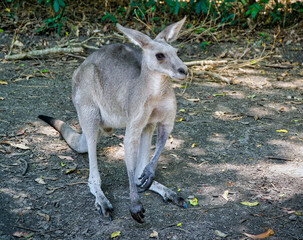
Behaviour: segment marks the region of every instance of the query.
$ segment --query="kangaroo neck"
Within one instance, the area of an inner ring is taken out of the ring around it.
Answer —
[[[143,58],[142,60],[140,77],[143,83],[145,84],[147,88],[145,91],[148,90],[150,91],[151,95],[161,95],[170,87],[170,83],[169,78],[168,76],[162,73],[150,70]]]

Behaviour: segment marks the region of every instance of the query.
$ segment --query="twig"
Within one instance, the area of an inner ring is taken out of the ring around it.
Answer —
[[[51,48],[42,50],[35,50],[25,53],[18,54],[14,55],[6,55],[5,58],[7,60],[14,60],[28,58],[40,56],[51,54],[66,53],[78,53],[83,51],[83,48],[81,47],[67,48],[53,47],[55,48]]]
[[[77,182],[73,183],[67,184],[67,186],[71,186],[79,184],[87,184],[89,182]]]
[[[240,64],[236,64],[223,67],[225,68],[232,69],[245,67],[246,66],[250,66],[259,62],[267,58],[271,53],[272,55],[276,42],[276,40],[280,32],[280,28],[279,26],[277,34],[274,35],[273,45],[272,46],[270,50],[265,56],[252,60],[250,60]],[[262,53],[261,56],[263,53],[262,51]]]
[[[23,172],[22,171],[22,175],[23,177],[26,173],[28,169],[28,165],[27,161],[21,158],[20,161],[24,163],[25,166]]]
[[[206,71],[194,71],[194,74],[197,75],[208,75],[212,77],[213,77],[213,78],[226,83],[229,84],[231,83],[231,80],[225,77],[221,76],[218,74],[212,72]]]
[[[19,27],[14,33],[14,34],[11,44],[10,49],[8,53],[8,55],[10,55],[13,49],[15,41],[16,41],[17,33],[19,31]]]
[[[288,161],[295,161],[293,159],[281,158],[280,157],[266,156],[267,159],[275,160]]]
[[[270,64],[266,64],[261,66],[273,68],[287,69],[291,69],[294,67],[291,65],[280,65]]]
[[[33,229],[21,226],[17,226],[15,227],[19,228],[30,231],[40,233],[40,231],[38,230]]]
[[[153,35],[156,35],[151,26],[145,23],[140,19],[136,17],[135,18],[135,19],[144,25],[150,30]]]
[[[212,60],[196,60],[198,61],[185,62],[183,63],[187,66],[200,65],[218,65],[223,64],[229,62],[226,60],[220,60],[216,61]]]
[[[81,45],[86,48],[95,50],[99,50],[100,48],[93,46],[88,45],[86,44]]]
[[[49,230],[42,232],[44,231],[37,230],[22,226],[15,226],[18,228],[30,231],[35,232],[39,234],[44,235],[44,234],[59,230],[61,230],[61,228],[51,229],[53,230]]]

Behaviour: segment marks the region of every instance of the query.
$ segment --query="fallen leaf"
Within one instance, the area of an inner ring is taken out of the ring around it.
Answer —
[[[194,206],[198,205],[198,199],[194,197],[195,198],[193,198],[189,200],[190,204]]]
[[[113,232],[111,235],[111,237],[112,239],[117,237],[121,235],[121,231],[115,231],[117,232]]]
[[[276,130],[276,132],[281,133],[287,133],[289,132],[285,129],[279,129],[281,130]]]
[[[76,168],[71,168],[73,169],[69,169],[65,171],[66,176],[67,175],[78,171],[77,170]]]
[[[199,102],[201,100],[198,98],[196,99],[186,99],[187,101],[194,102]]]
[[[40,184],[46,184],[46,183],[43,178],[39,177],[40,178],[36,178],[35,181]]]
[[[8,85],[8,82],[1,80],[0,81],[0,85]]]
[[[75,160],[71,157],[70,156],[58,155],[59,158],[63,160],[73,161]]]
[[[113,136],[118,138],[119,139],[124,139],[126,137],[123,135],[117,135],[113,134]]]
[[[21,41],[17,40],[16,40],[13,45],[19,47],[23,47],[24,45]]]
[[[240,202],[240,204],[247,206],[253,207],[251,206],[256,206],[260,203],[258,202],[250,202],[244,201],[246,202]]]
[[[220,237],[223,238],[227,237],[227,234],[224,233],[218,230],[215,230],[214,233],[215,235]]]
[[[183,224],[181,223],[176,224],[177,227],[179,227]]]
[[[59,179],[55,177],[47,177],[43,176],[43,180],[44,179],[55,181]]]
[[[183,108],[179,110],[179,112],[184,113],[185,112],[185,108],[184,110]]]
[[[10,143],[10,145],[16,148],[18,148],[24,150],[28,150],[31,148],[27,146],[26,145],[21,143],[19,144]]]
[[[216,96],[224,96],[228,93],[226,92],[222,92],[224,93],[217,94],[213,94],[214,98]]]
[[[33,233],[29,233],[17,231],[15,232],[11,235],[18,238],[22,238],[20,237],[25,238],[29,238],[33,236],[35,234]]]
[[[197,143],[193,143],[191,147],[193,148],[196,147]]]
[[[153,232],[148,236],[151,238],[158,238],[159,235],[157,231],[153,230]]]
[[[178,122],[182,122],[183,120],[183,118],[179,118],[175,121]]]
[[[228,186],[233,186],[234,184],[234,183],[230,181],[227,183],[224,184]]]
[[[65,163],[61,162],[60,161],[60,165],[63,167],[67,166],[66,165]]]
[[[265,232],[257,235],[247,234],[249,233],[243,233],[244,235],[250,238],[255,239],[262,239],[267,238],[275,233],[274,232],[272,229],[268,228],[269,229]]]
[[[50,220],[50,216],[46,214],[42,213],[37,213],[37,215],[42,217],[45,218],[45,219],[48,223]]]
[[[223,198],[228,201],[228,197],[229,191],[227,190],[225,191],[224,192],[222,195]]]

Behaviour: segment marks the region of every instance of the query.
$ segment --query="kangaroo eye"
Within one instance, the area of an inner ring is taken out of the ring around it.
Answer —
[[[154,56],[156,56],[157,60],[159,60],[159,61],[164,59],[165,57],[166,56],[162,53],[158,53]]]

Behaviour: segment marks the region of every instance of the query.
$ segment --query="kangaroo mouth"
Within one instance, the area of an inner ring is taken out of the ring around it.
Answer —
[[[187,75],[176,75],[171,77],[173,78],[171,79],[178,81],[182,81],[186,79],[187,77]]]

